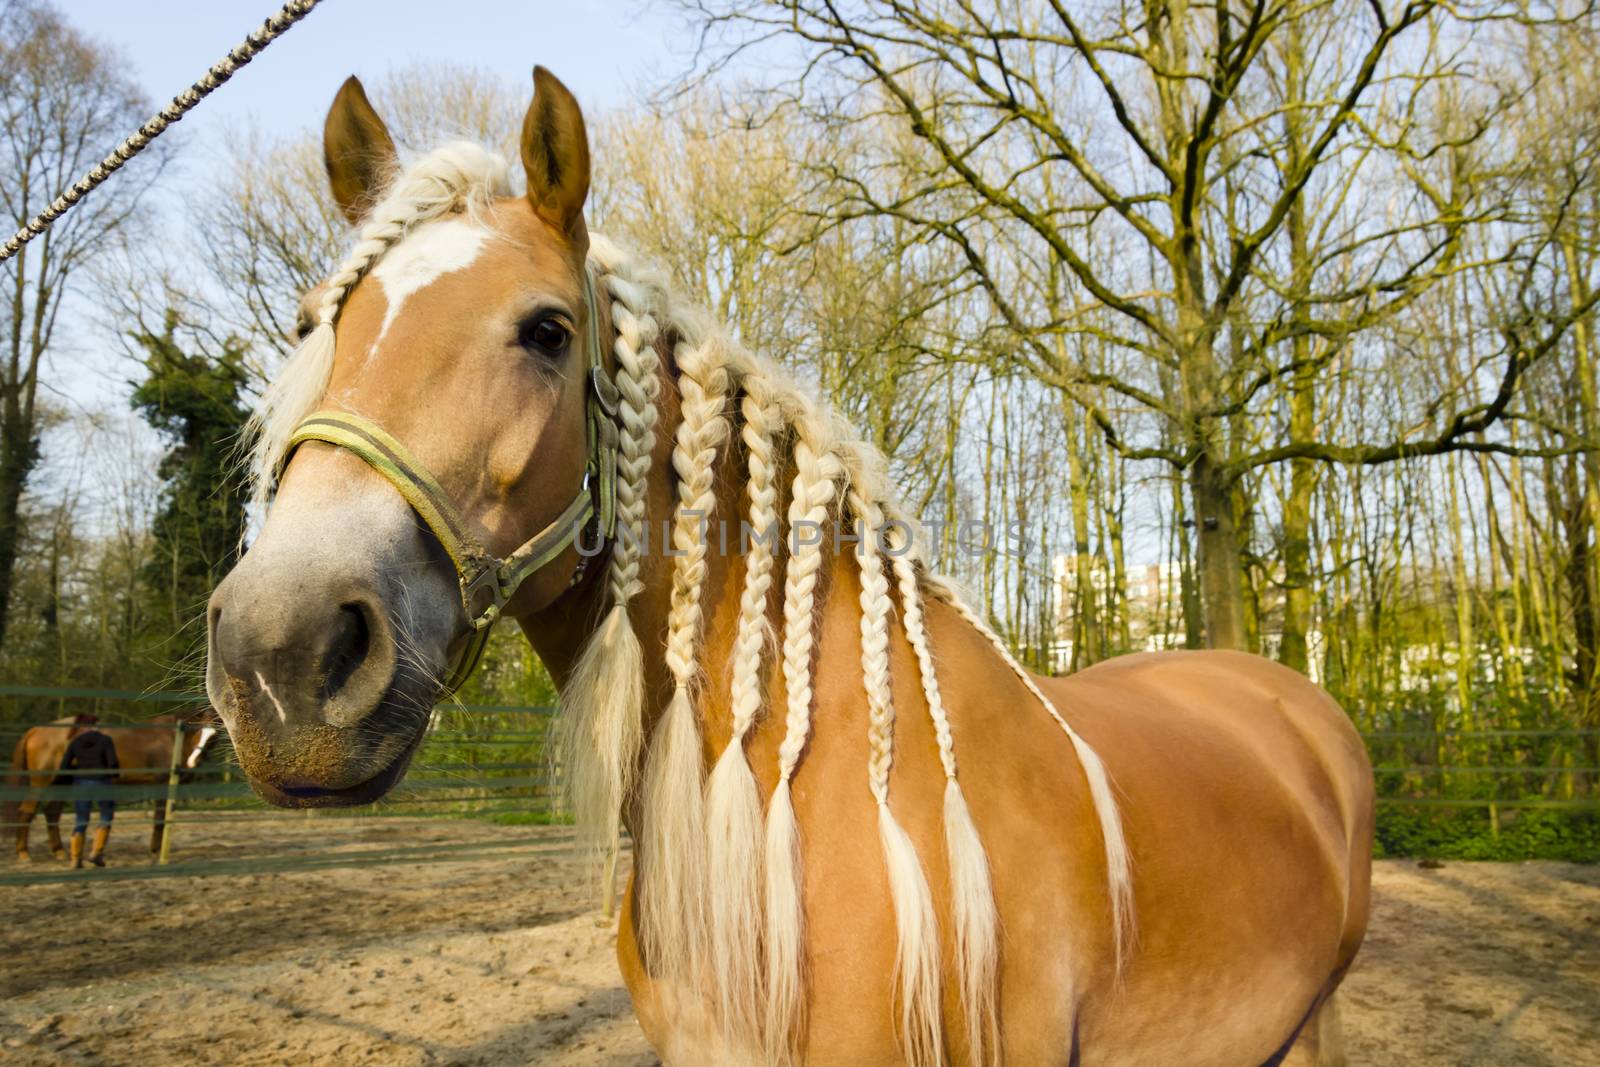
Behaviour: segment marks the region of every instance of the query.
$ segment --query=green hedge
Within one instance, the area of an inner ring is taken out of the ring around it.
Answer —
[[[1502,811],[1497,833],[1486,809],[1430,809],[1397,805],[1378,808],[1374,853],[1377,858],[1413,857],[1464,860],[1519,861],[1533,859],[1551,859],[1600,864],[1600,812],[1551,809],[1515,810]]]

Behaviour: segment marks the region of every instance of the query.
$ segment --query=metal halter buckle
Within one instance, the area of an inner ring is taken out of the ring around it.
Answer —
[[[591,394],[597,402],[602,412],[611,420],[615,420],[619,411],[620,392],[617,386],[598,364],[589,368]]]
[[[461,583],[461,588],[463,603],[469,623],[474,630],[482,630],[491,625],[499,617],[504,601],[497,570],[491,566],[486,566],[471,579]],[[480,598],[480,592],[488,591],[489,601],[480,613],[475,606]]]

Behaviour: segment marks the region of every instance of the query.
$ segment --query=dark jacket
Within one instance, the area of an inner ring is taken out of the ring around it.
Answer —
[[[62,770],[103,770],[120,769],[114,744],[110,737],[97,730],[89,729],[71,741],[63,757],[61,765]]]

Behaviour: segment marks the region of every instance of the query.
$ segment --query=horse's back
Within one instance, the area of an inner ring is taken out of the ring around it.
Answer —
[[[1349,964],[1365,930],[1369,888],[1373,800],[1370,768],[1360,737],[1333,699],[1298,673],[1253,655],[1226,652],[1175,652],[1126,656],[1045,684],[1064,715],[1102,757],[1116,789],[1132,856],[1138,935],[1120,991],[1097,996],[1105,1014],[1090,1006],[1084,1019],[1086,1043],[1115,1047],[1130,1010],[1147,1019],[1132,1041],[1147,1058],[1162,1031],[1169,1034],[1174,1062],[1221,1062],[1255,1044],[1266,1060]],[[1206,1019],[1205,1038],[1195,1034],[1200,1019]]]
[[[1196,786],[1278,794],[1315,818],[1310,830],[1327,841],[1348,844],[1371,818],[1372,777],[1364,743],[1346,714],[1327,693],[1298,672],[1253,654],[1224,651],[1173,652],[1134,654],[1109,660],[1069,677],[1048,680],[1047,687],[1075,728],[1098,749],[1124,792],[1136,801],[1151,779],[1181,779]]]

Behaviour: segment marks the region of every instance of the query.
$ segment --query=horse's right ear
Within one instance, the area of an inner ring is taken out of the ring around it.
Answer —
[[[548,70],[540,65],[534,69],[535,95],[524,120],[521,149],[528,185],[527,195],[536,213],[559,232],[587,242],[583,229],[583,207],[590,183],[590,159],[584,119],[574,95]]]
[[[348,221],[356,225],[376,200],[397,166],[397,151],[387,128],[370,103],[359,80],[353,76],[344,81],[330,108],[324,130],[325,163],[335,201]]]

